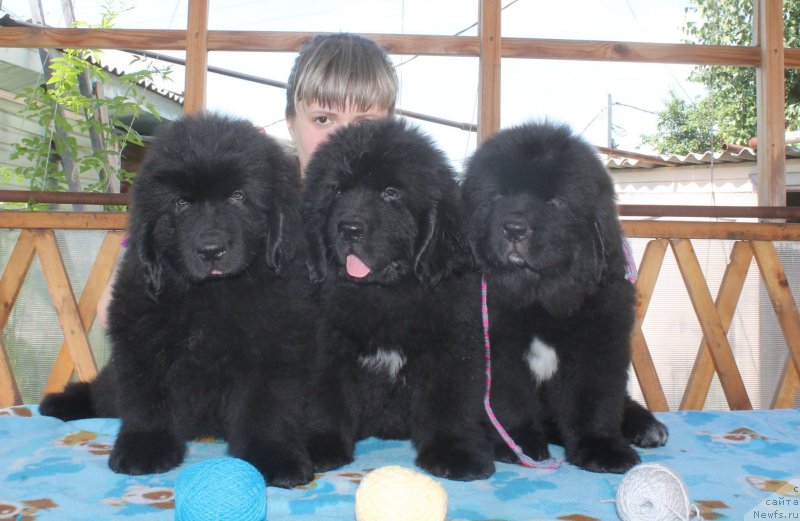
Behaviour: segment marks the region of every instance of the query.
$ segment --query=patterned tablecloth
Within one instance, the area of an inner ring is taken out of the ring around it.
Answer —
[[[224,442],[193,442],[184,466],[165,474],[134,477],[112,473],[107,466],[107,458],[120,422],[115,419],[97,419],[66,422],[38,415],[35,405],[0,410],[0,520],[22,521],[131,519],[168,520],[174,517],[173,484],[182,467],[198,461],[226,455]],[[796,410],[736,412],[679,412],[658,414],[659,419],[668,425],[672,437],[666,447],[640,451],[643,461],[665,464],[683,476],[692,501],[701,509],[704,519],[800,519],[800,411]],[[465,483],[439,479],[449,495],[448,521],[617,520],[614,498],[622,476],[590,473],[566,464],[555,470],[527,469],[517,465],[499,464],[491,479]],[[361,478],[371,469],[387,465],[413,466],[414,451],[408,442],[369,439],[358,443],[356,462],[338,470],[319,475],[311,484],[291,491],[268,487],[267,519],[301,521],[354,520],[354,495]],[[560,457],[564,452],[554,445],[552,453]]]

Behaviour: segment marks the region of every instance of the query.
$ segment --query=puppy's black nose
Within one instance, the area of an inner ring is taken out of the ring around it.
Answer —
[[[338,224],[338,231],[340,236],[345,240],[349,242],[358,242],[363,238],[365,227],[363,223],[355,221],[340,221]]]
[[[506,239],[512,242],[518,242],[524,239],[529,234],[530,230],[528,226],[519,222],[514,222],[511,221],[503,223],[502,227],[503,233]]]
[[[224,246],[220,244],[209,243],[201,245],[197,250],[197,253],[200,258],[205,261],[216,259],[220,258],[226,254],[226,250]]]
[[[196,246],[196,254],[204,261],[218,259],[226,254],[226,248],[224,242],[218,238],[207,237]]]

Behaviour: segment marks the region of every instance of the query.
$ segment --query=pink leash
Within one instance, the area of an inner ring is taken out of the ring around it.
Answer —
[[[626,237],[623,237],[623,249],[625,260],[625,276],[628,281],[632,283],[636,283],[638,279],[638,272],[630,244]]]
[[[530,468],[534,468],[555,469],[559,468],[563,460],[553,458],[539,462],[535,461],[524,453],[522,449],[515,443],[511,437],[505,430],[495,415],[490,405],[491,387],[491,351],[489,329],[489,319],[487,299],[487,287],[484,276],[482,275],[481,283],[482,311],[486,364],[486,390],[484,400],[484,406],[487,414],[492,424],[506,444],[517,456],[521,465]]]

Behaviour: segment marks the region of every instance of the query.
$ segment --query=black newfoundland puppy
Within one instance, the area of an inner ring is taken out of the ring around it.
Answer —
[[[318,470],[333,468],[353,460],[354,441],[371,436],[412,440],[417,450],[416,464],[435,475],[458,480],[482,479],[494,473],[492,448],[482,428],[483,359],[480,326],[474,303],[465,298],[465,279],[457,275],[470,265],[469,249],[459,221],[457,184],[453,172],[442,153],[425,136],[402,121],[389,119],[350,126],[334,135],[314,153],[305,177],[304,218],[309,242],[310,274],[319,287],[322,308],[318,331],[323,364],[316,378],[325,395],[312,417],[309,451]]]
[[[648,448],[665,444],[668,430],[647,411],[626,395],[630,357],[630,336],[635,314],[635,288],[626,278],[622,234],[616,210],[613,184],[593,148],[565,127],[545,123],[528,124],[498,132],[483,144],[469,161],[463,184],[463,202],[470,242],[487,282],[493,371],[493,408],[513,438],[533,459],[548,457],[547,439],[564,444],[567,461],[590,471],[623,473],[641,460],[629,443]],[[510,462],[516,459],[497,436],[497,459]]]
[[[42,413],[66,419],[96,416],[120,416],[122,425],[109,460],[110,469],[120,473],[141,474],[164,472],[182,463],[188,440],[209,435],[227,440],[230,454],[245,459],[261,471],[271,486],[292,487],[312,480],[312,466],[301,438],[302,404],[305,397],[306,365],[313,349],[313,336],[305,325],[312,313],[308,298],[310,291],[302,253],[303,235],[299,212],[299,176],[295,165],[276,143],[245,121],[210,114],[183,118],[162,132],[149,150],[135,183],[129,218],[129,243],[120,267],[109,312],[109,334],[113,344],[112,357],[95,382],[70,384],[63,393],[46,397],[41,406]]]

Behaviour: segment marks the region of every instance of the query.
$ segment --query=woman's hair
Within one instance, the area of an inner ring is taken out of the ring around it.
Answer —
[[[387,54],[372,40],[350,33],[320,34],[304,45],[296,59],[289,77],[287,91],[286,118],[294,118],[297,104],[316,102],[323,106],[342,110],[349,106],[360,111],[366,111],[373,107],[386,108],[390,114],[394,112],[398,89],[397,75]]]

